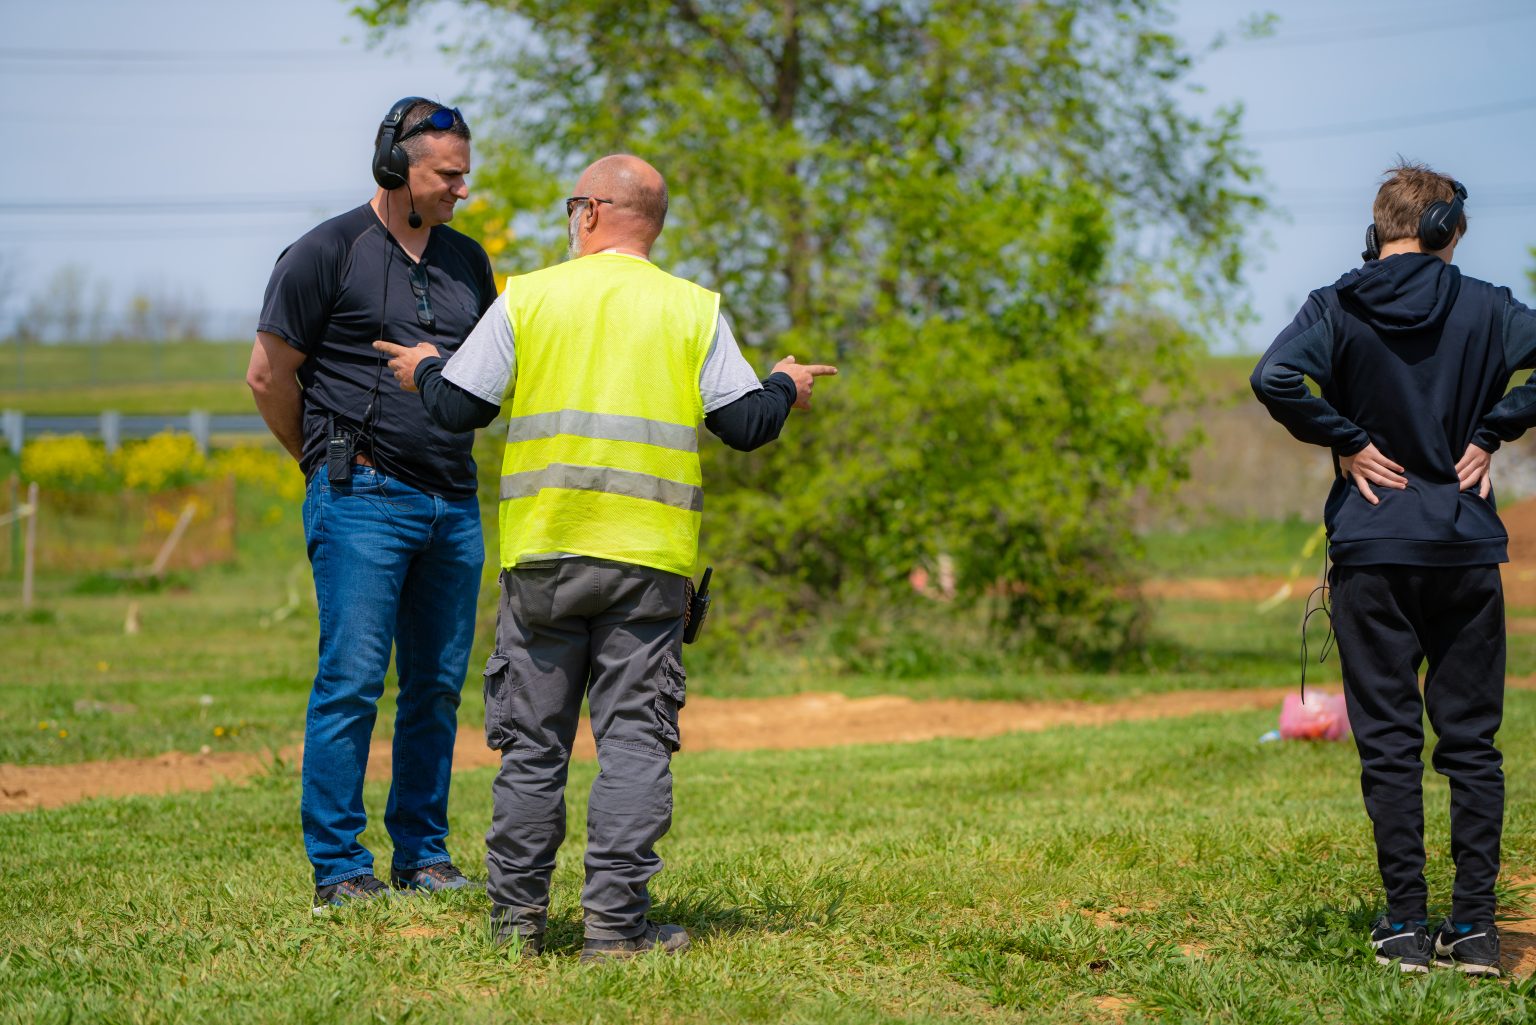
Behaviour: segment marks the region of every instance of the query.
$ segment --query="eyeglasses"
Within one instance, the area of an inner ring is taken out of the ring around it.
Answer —
[[[448,131],[458,124],[465,122],[458,108],[439,108],[417,122],[408,129],[396,137],[395,142],[398,143],[415,135],[428,131]]]
[[[428,293],[428,277],[426,264],[419,262],[411,265],[409,272],[410,284],[416,299],[416,317],[418,324],[430,330],[435,328],[435,318],[431,306]]]
[[[579,204],[590,202],[601,204],[613,204],[614,200],[587,196],[574,196],[566,199],[565,204],[566,215],[568,219],[570,218]]]

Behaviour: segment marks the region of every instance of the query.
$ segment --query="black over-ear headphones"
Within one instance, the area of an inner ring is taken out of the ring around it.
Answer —
[[[1418,238],[1426,252],[1438,252],[1450,244],[1459,226],[1468,192],[1460,182],[1453,180],[1453,197],[1451,201],[1438,201],[1430,205],[1421,216],[1418,231]],[[1374,222],[1368,226],[1366,234],[1366,247],[1362,254],[1362,259],[1368,261],[1378,259],[1380,255],[1376,226]]]
[[[373,177],[379,186],[387,190],[399,189],[407,184],[409,159],[404,149],[396,144],[396,140],[401,133],[401,124],[406,112],[411,106],[424,101],[422,97],[410,96],[401,99],[394,104],[381,122],[372,163]]]
[[[1440,201],[1431,205],[1421,216],[1418,235],[1426,251],[1437,252],[1450,244],[1460,223],[1464,202],[1469,194],[1460,182],[1453,181],[1453,198],[1450,202]]]

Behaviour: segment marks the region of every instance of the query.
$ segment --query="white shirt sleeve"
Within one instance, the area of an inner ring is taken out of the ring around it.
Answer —
[[[714,411],[762,387],[760,380],[742,353],[723,312],[718,317],[716,333],[702,367],[699,382],[703,407],[706,413]]]
[[[441,375],[451,383],[487,402],[502,406],[516,375],[515,339],[503,299],[499,298],[490,306],[460,347],[449,357]]]

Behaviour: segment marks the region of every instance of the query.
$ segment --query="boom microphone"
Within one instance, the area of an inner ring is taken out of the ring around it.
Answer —
[[[423,220],[415,208],[413,193],[407,181],[406,185],[410,202],[411,208],[407,218],[409,226],[413,229],[418,229],[423,225]]]

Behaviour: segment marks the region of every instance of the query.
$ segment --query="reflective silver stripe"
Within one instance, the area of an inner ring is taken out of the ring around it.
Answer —
[[[703,488],[642,473],[609,468],[554,463],[541,469],[503,476],[501,480],[500,497],[503,501],[532,497],[547,488],[594,491],[642,499],[693,512],[703,512]]]
[[[507,439],[509,443],[543,439],[560,435],[571,435],[595,439],[643,443],[659,447],[687,452],[696,452],[698,445],[697,431],[692,427],[634,416],[595,413],[566,409],[557,411],[514,417],[509,423]]]

